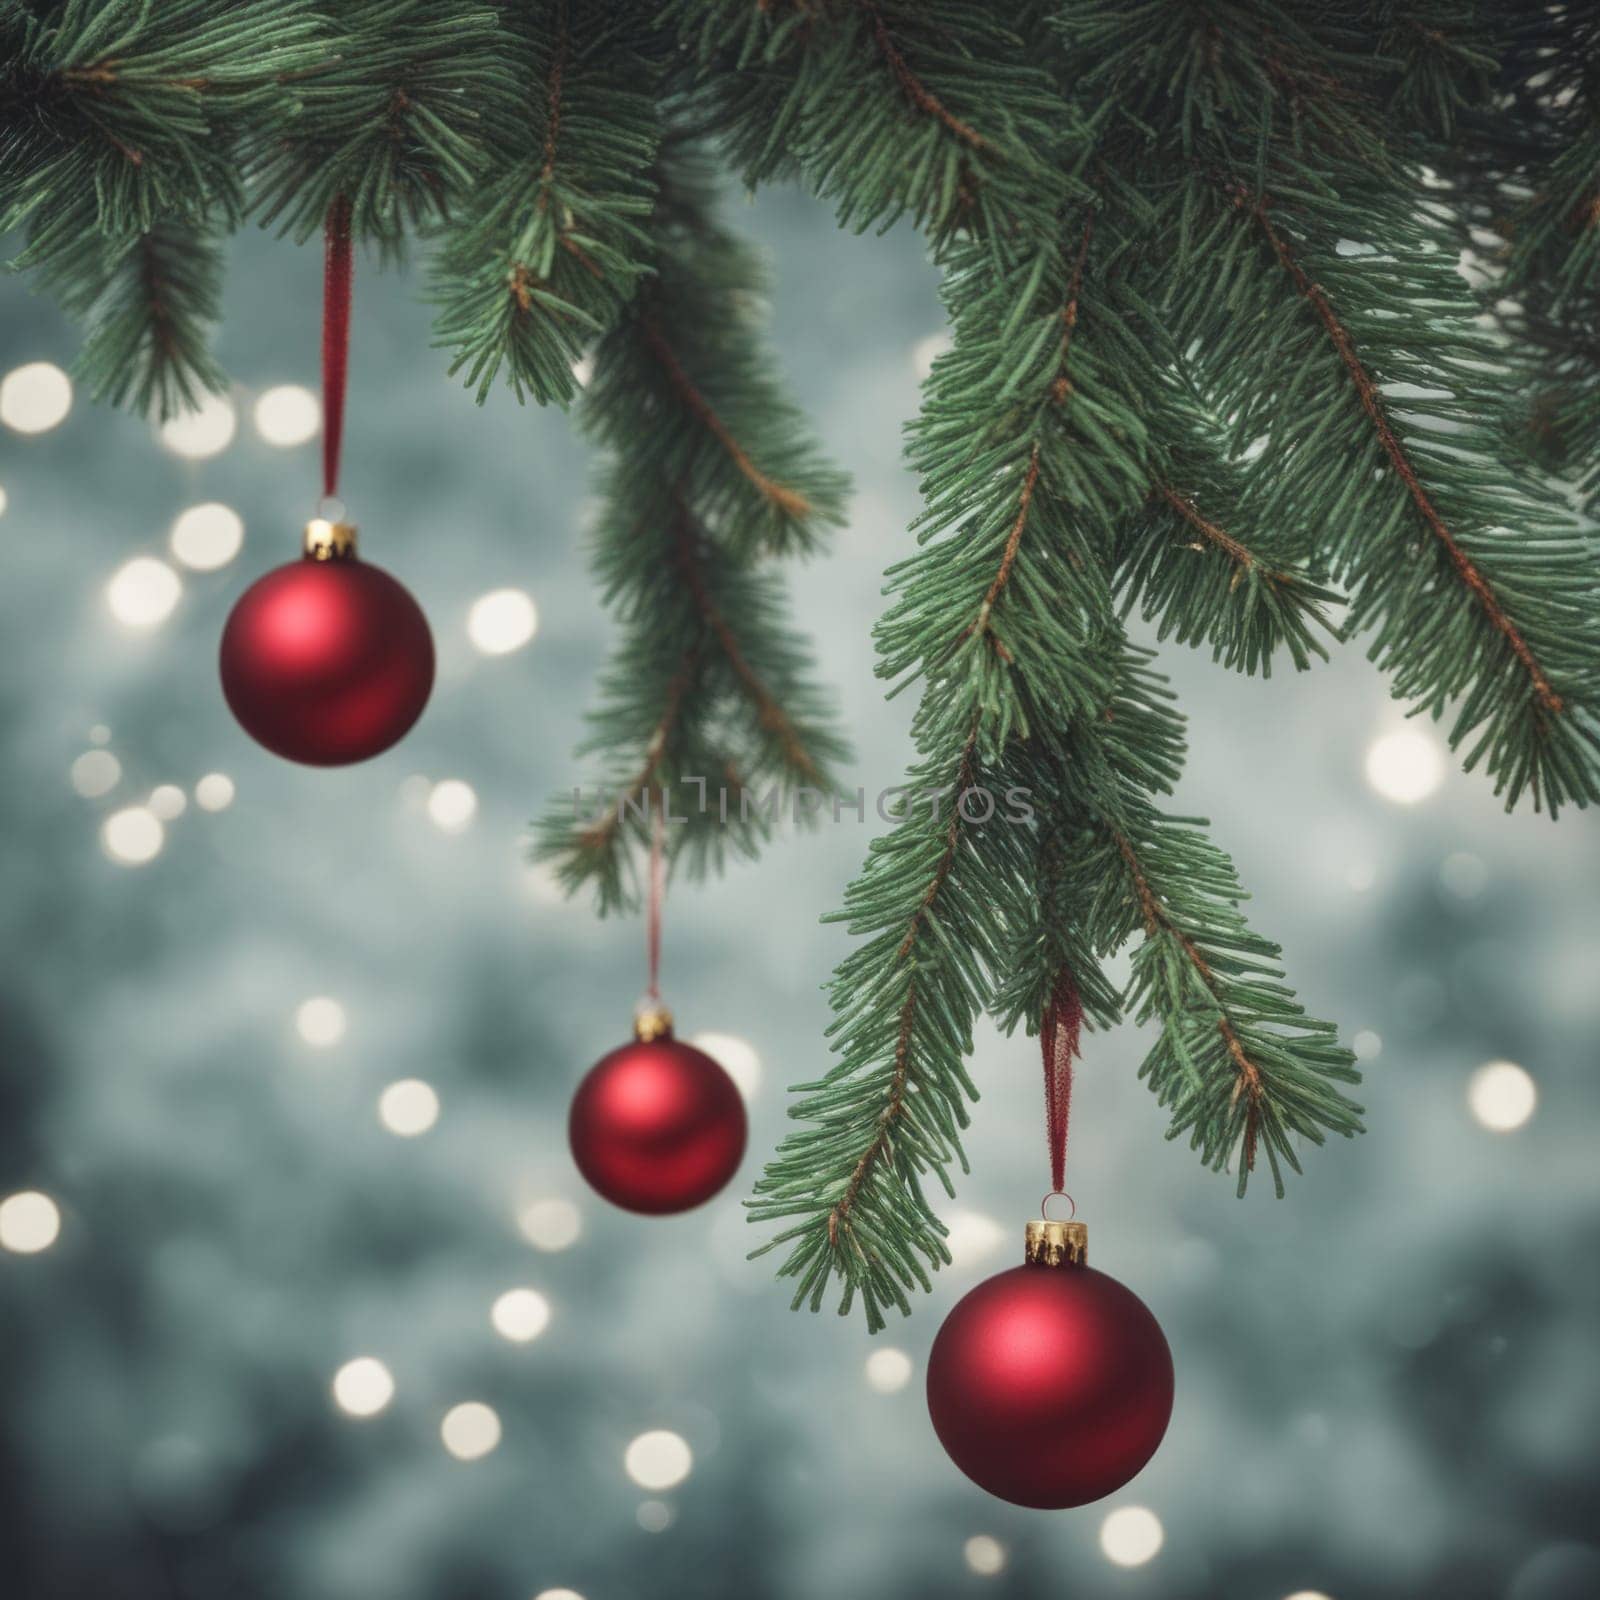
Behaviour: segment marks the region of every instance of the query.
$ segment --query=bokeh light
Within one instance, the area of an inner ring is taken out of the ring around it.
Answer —
[[[205,502],[186,509],[173,522],[169,537],[169,546],[174,557],[185,566],[197,571],[213,571],[224,567],[236,557],[242,547],[245,532],[243,520],[235,510],[220,502]]]
[[[1333,1600],[1330,1596],[1321,1591],[1301,1590],[1285,1597],[1285,1600]]]
[[[537,611],[531,596],[519,589],[505,588],[487,593],[474,602],[469,611],[467,627],[470,640],[478,651],[486,655],[508,654],[522,648],[533,638],[537,628]]]
[[[3,486],[0,486],[0,516],[4,516],[8,503],[8,498]]]
[[[925,382],[930,375],[936,359],[951,348],[951,340],[948,332],[940,331],[919,339],[913,344],[911,354],[912,367],[918,382]]]
[[[184,812],[187,806],[187,797],[180,787],[170,784],[162,784],[153,789],[147,801],[149,810],[163,822],[174,820]]]
[[[234,802],[236,791],[233,780],[224,773],[214,772],[202,776],[195,785],[194,798],[199,808],[208,812],[219,812],[228,808]]]
[[[747,1101],[755,1096],[761,1080],[761,1063],[759,1055],[749,1042],[737,1036],[714,1032],[702,1032],[693,1036],[689,1042],[710,1056],[722,1066]]]
[[[140,866],[154,859],[162,849],[165,833],[162,821],[146,806],[135,806],[122,809],[107,817],[102,825],[101,836],[103,849],[109,858],[121,865]]]
[[[1126,1567],[1140,1566],[1154,1558],[1164,1544],[1164,1530],[1159,1519],[1153,1511],[1143,1506],[1124,1506],[1111,1511],[1102,1521],[1099,1537],[1102,1553],[1115,1565]]]
[[[0,1201],[0,1247],[17,1254],[35,1254],[49,1248],[59,1236],[61,1224],[60,1212],[55,1202],[42,1191],[19,1191]]]
[[[440,1436],[447,1451],[459,1461],[472,1461],[490,1454],[501,1442],[502,1428],[498,1415],[489,1405],[476,1401],[467,1401],[454,1406],[445,1414],[440,1427]]]
[[[539,1336],[548,1325],[551,1313],[548,1300],[536,1290],[529,1288],[517,1288],[505,1292],[496,1299],[491,1309],[491,1322],[496,1331],[509,1341],[520,1343],[530,1342]]]
[[[182,584],[178,574],[166,563],[153,557],[137,557],[127,562],[113,575],[106,588],[107,602],[115,618],[126,626],[144,628],[156,627],[170,616],[181,596]]]
[[[1382,1040],[1380,1035],[1371,1029],[1357,1031],[1351,1042],[1351,1047],[1357,1059],[1361,1061],[1375,1060],[1382,1052]]]
[[[636,1521],[642,1530],[649,1533],[660,1533],[669,1528],[674,1520],[673,1508],[662,1500],[648,1499],[641,1502],[636,1511]]]
[[[374,1357],[364,1356],[351,1359],[337,1370],[331,1384],[332,1395],[339,1408],[351,1416],[363,1418],[376,1415],[390,1403],[395,1391],[394,1379],[386,1365]]]
[[[973,1266],[992,1256],[1009,1234],[992,1217],[970,1210],[958,1210],[948,1218],[946,1243],[951,1255],[953,1266],[959,1269]]]
[[[551,1588],[539,1592],[532,1600],[585,1600],[584,1596],[577,1591],[569,1588]]]
[[[963,1553],[965,1562],[970,1571],[977,1575],[987,1577],[999,1575],[1006,1567],[1007,1555],[1005,1547],[991,1535],[975,1535],[966,1540]]]
[[[378,1119],[388,1131],[399,1137],[410,1138],[419,1136],[432,1128],[437,1121],[440,1110],[439,1098],[432,1086],[420,1079],[408,1078],[389,1084],[381,1093],[378,1103]]]
[[[120,781],[122,769],[117,757],[108,750],[94,749],[77,756],[69,772],[74,790],[81,796],[87,798],[99,798],[110,792]]]
[[[436,826],[446,833],[460,833],[470,826],[478,809],[477,795],[471,786],[459,779],[445,779],[435,784],[429,795],[427,804],[428,814]]]
[[[1383,798],[1402,805],[1416,804],[1432,795],[1442,784],[1446,771],[1444,754],[1438,740],[1416,727],[1407,727],[1380,737],[1369,746],[1365,762],[1367,782]]]
[[[886,1394],[897,1392],[905,1388],[913,1374],[913,1363],[905,1351],[893,1347],[885,1347],[874,1350],[867,1358],[864,1367],[867,1384],[876,1392]]]
[[[317,396],[307,388],[297,385],[282,385],[266,389],[256,401],[253,417],[257,433],[270,445],[286,448],[303,444],[317,434],[321,425],[321,411]]]
[[[164,447],[181,458],[196,460],[211,458],[227,448],[235,436],[238,421],[233,406],[225,396],[205,396],[198,407],[169,419],[159,427],[159,437]]]
[[[332,1047],[342,1040],[347,1030],[347,1017],[343,1004],[330,996],[314,996],[303,1001],[296,1010],[295,1025],[300,1037],[306,1044],[319,1049]]]
[[[544,1198],[526,1205],[518,1214],[518,1226],[525,1238],[537,1249],[551,1253],[567,1250],[577,1241],[581,1232],[581,1215],[576,1206],[563,1198]]]
[[[624,1457],[624,1467],[629,1478],[640,1487],[653,1491],[668,1490],[683,1482],[692,1471],[693,1457],[689,1445],[679,1434],[666,1430],[653,1430],[635,1437],[627,1446]]]
[[[1468,1105],[1474,1119],[1486,1129],[1496,1132],[1512,1132],[1524,1126],[1533,1116],[1538,1100],[1537,1087],[1531,1075],[1520,1065],[1499,1059],[1485,1064],[1472,1073],[1467,1090]]]
[[[40,361],[22,365],[8,372],[0,382],[0,421],[17,432],[31,435],[46,432],[60,424],[70,412],[73,399],[72,383],[66,373],[52,363]]]

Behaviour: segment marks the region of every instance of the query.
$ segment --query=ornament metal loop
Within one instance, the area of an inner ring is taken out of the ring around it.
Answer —
[[[1052,1190],[1046,1194],[1041,1202],[1041,1218],[1047,1222],[1057,1220],[1049,1218],[1048,1209],[1049,1201],[1054,1198],[1061,1198],[1066,1200],[1071,1210],[1068,1219],[1060,1219],[1066,1221],[1074,1220],[1076,1216],[1076,1208],[1075,1203],[1071,1196],[1064,1191]]]
[[[317,516],[307,523],[303,540],[303,553],[309,559],[321,562],[352,559],[357,554],[357,529],[353,524],[332,521]]]

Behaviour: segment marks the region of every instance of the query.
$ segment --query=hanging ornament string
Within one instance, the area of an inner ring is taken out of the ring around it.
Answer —
[[[347,378],[353,272],[350,203],[342,194],[330,204],[325,223],[324,292],[322,343],[323,454],[323,497],[337,497]]]
[[[659,805],[652,808],[652,829],[647,902],[647,952],[648,976],[647,997],[654,1005],[660,1002],[659,978],[662,916],[665,888],[664,807]]]
[[[1083,1017],[1082,999],[1069,969],[1063,966],[1058,972],[1052,994],[1043,1014],[1040,1033],[1045,1083],[1046,1121],[1052,1188],[1045,1201],[1057,1194],[1065,1196],[1064,1183],[1073,1073],[1073,1058],[1078,1055]]]

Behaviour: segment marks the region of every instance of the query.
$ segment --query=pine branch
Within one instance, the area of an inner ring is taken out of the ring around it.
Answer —
[[[1069,133],[1070,117],[1017,27],[989,6],[963,0],[899,3],[895,0],[853,0],[831,7],[751,5],[745,0],[669,0],[662,12],[703,67],[698,109],[710,130],[724,137],[748,184],[800,176],[837,208],[841,225],[863,232],[908,217],[940,248],[962,235],[986,238],[997,252],[1017,238],[1037,238],[1051,229],[1073,179],[1058,156]]]
[[[649,227],[648,275],[596,350],[594,372],[579,415],[610,454],[595,552],[603,590],[623,629],[582,754],[604,757],[603,804],[586,817],[559,801],[540,825],[536,852],[554,863],[568,891],[593,885],[602,913],[633,904],[631,861],[649,847],[649,805],[665,802],[683,822],[667,831],[672,858],[697,873],[719,869],[730,855],[753,855],[786,812],[803,825],[834,786],[831,768],[845,753],[803,642],[784,625],[784,598],[774,576],[755,563],[765,549],[807,549],[840,513],[844,479],[826,464],[776,382],[751,309],[762,286],[759,264],[747,247],[719,226],[703,155],[674,135],[651,178],[657,196]]]
[[[436,328],[439,343],[456,351],[452,366],[483,401],[502,369],[517,398],[568,403],[577,389],[571,368],[586,346],[608,329],[648,269],[651,168],[659,135],[654,89],[659,75],[644,12],[634,5],[572,6],[565,0],[546,0],[508,13],[503,25],[517,40],[523,103],[509,143],[491,150],[487,175],[456,209],[432,270],[432,296],[441,306]]]

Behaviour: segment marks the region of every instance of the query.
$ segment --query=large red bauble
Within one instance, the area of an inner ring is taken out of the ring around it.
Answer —
[[[270,571],[251,586],[232,609],[222,637],[220,663],[224,698],[246,732],[268,749],[288,759],[319,767],[363,761],[390,747],[411,728],[427,703],[434,679],[434,647],[427,621],[411,593],[382,569],[353,557],[319,561],[308,556]]]
[[[747,1140],[747,1119],[741,1095],[723,1068],[709,1055],[668,1035],[647,1041],[636,1040],[604,1056],[586,1075],[573,1099],[569,1121],[569,1139],[578,1170],[597,1192],[619,1206],[639,1213],[664,1214],[687,1210],[713,1197],[738,1169]]]
[[[1162,1330],[1144,1303],[1116,1280],[1083,1264],[1027,1265],[1000,1273],[976,1287],[953,1308],[934,1341],[927,1369],[927,1402],[936,1434],[956,1465],[984,1490],[1021,1506],[1055,1509],[1081,1505],[1111,1493],[1131,1479],[1153,1455],[1167,1428],[1173,1401],[1174,1375],[1171,1355]]]

